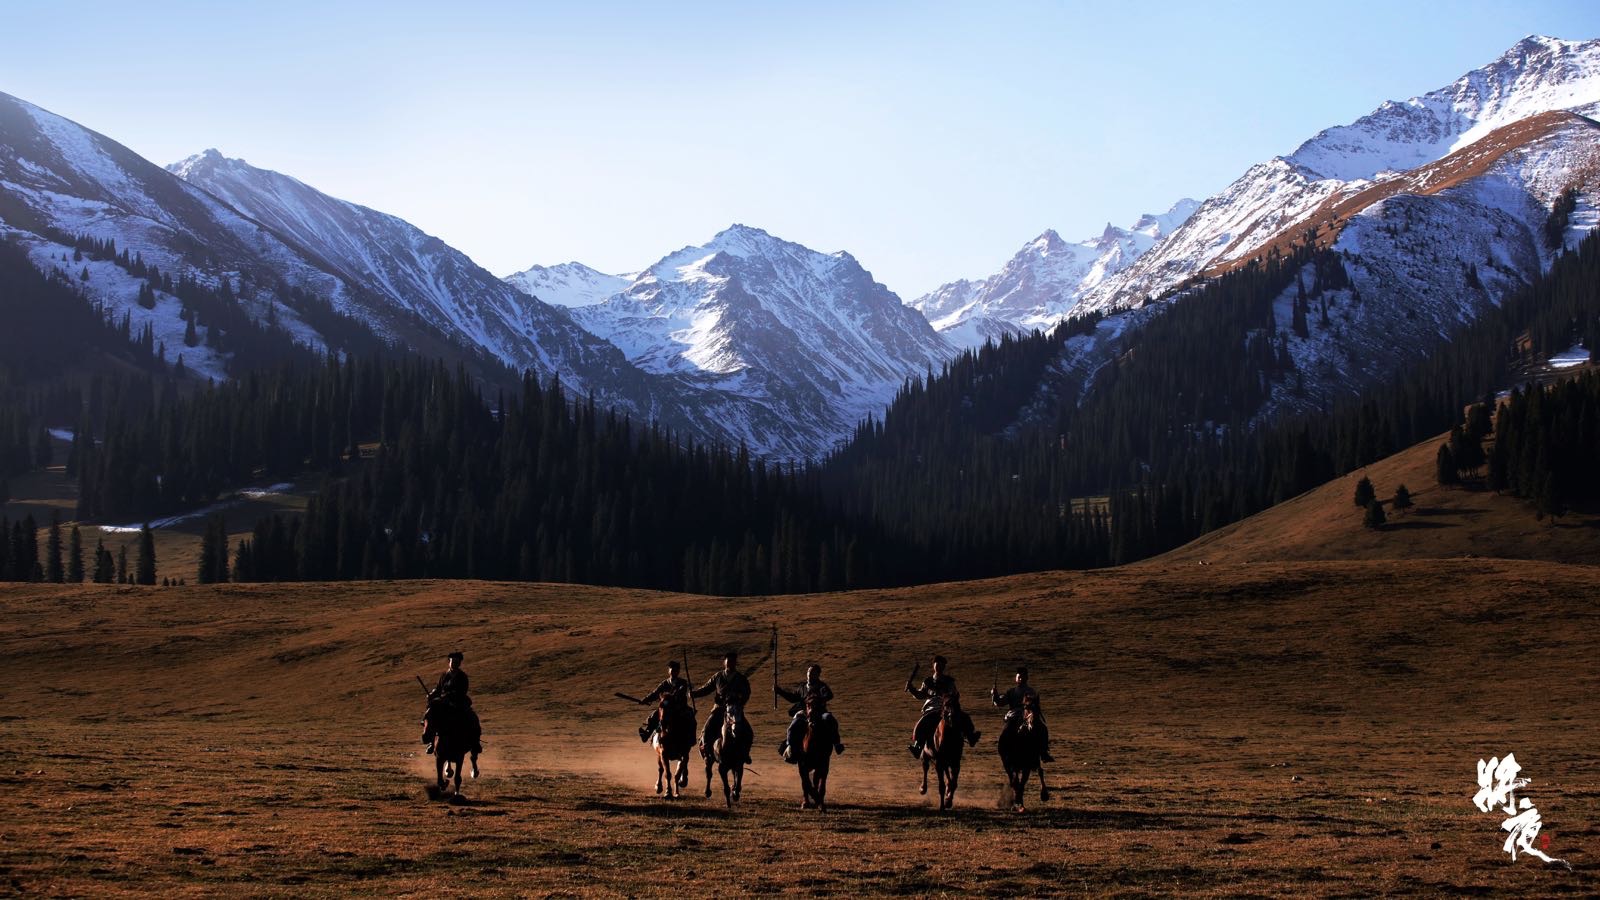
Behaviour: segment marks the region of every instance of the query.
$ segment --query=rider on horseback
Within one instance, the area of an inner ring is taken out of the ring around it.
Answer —
[[[688,711],[691,685],[679,675],[680,669],[679,663],[675,660],[668,663],[668,677],[653,690],[639,701],[643,705],[659,704],[665,698],[670,715],[677,715]],[[661,726],[660,717],[661,710],[659,706],[639,729],[640,740],[647,743],[654,732]]]
[[[472,701],[469,695],[469,680],[466,672],[459,667],[465,655],[459,650],[450,653],[447,658],[447,668],[440,676],[435,687],[428,695],[428,706],[423,719],[424,729],[422,740],[429,754],[433,754],[436,733],[435,724],[436,716],[452,711],[460,713],[469,733],[471,750],[474,761],[481,752],[481,724],[478,716],[472,707]]]
[[[779,752],[787,762],[795,762],[795,753],[804,735],[806,724],[807,700],[812,699],[816,712],[821,718],[832,721],[834,717],[825,707],[834,698],[831,689],[820,677],[821,665],[813,663],[807,667],[805,681],[792,691],[779,687],[774,688],[779,695],[792,703],[789,713],[792,717],[785,740],[779,744]],[[844,744],[836,743],[836,752],[844,753]]]
[[[935,656],[932,665],[932,674],[925,678],[920,687],[916,688],[908,681],[904,689],[918,699],[924,700],[923,713],[915,726],[913,740],[908,749],[913,758],[920,758],[923,748],[931,738],[939,720],[944,702],[948,697],[959,696],[954,679],[945,672],[947,661],[943,656]],[[956,714],[957,723],[971,746],[975,745],[981,735],[974,727],[971,717],[959,709]]]
[[[1029,673],[1026,666],[1018,666],[1015,675],[1015,685],[1002,694],[991,688],[991,699],[995,706],[1009,706],[1005,715],[1003,733],[1010,734],[1021,724],[1025,704],[1032,706],[1034,713],[1034,727],[1039,733],[1040,761],[1054,762],[1049,752],[1049,740],[1048,729],[1040,706],[1038,693],[1028,682]]]
[[[703,757],[711,759],[712,746],[718,739],[724,722],[725,710],[729,705],[744,706],[750,698],[751,687],[746,676],[738,671],[738,652],[730,649],[724,656],[723,669],[714,674],[700,687],[690,692],[693,697],[700,697],[715,693],[715,707],[708,717],[703,730],[700,748]]]

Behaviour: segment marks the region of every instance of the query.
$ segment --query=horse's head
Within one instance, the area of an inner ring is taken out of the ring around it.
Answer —
[[[724,707],[724,716],[725,728],[731,731],[744,721],[744,717],[742,705],[736,704],[729,704]]]
[[[961,709],[960,702],[960,696],[958,691],[951,691],[949,694],[945,695],[942,702],[941,713],[944,718],[950,718],[960,713]]]
[[[1025,696],[1023,701],[1021,715],[1021,727],[1027,730],[1032,730],[1035,726],[1039,710],[1038,711],[1037,701],[1031,696]]]

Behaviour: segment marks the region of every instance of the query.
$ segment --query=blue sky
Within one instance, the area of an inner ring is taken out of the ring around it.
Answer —
[[[1352,120],[1381,103],[1438,88],[1534,32],[1574,39],[1600,37],[1600,4],[1591,2],[1337,3],[570,3],[74,3],[5,0],[0,88],[111,136],[162,165],[208,147],[293,175],[329,193],[402,216],[498,273],[573,259],[616,273],[638,268],[739,221],[822,250],[846,250],[907,299],[957,277],[985,276],[1045,227],[1074,240],[1223,187],[1252,163],[1288,151],[1323,127]]]

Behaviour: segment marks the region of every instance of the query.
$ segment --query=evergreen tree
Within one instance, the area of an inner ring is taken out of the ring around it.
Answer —
[[[95,564],[93,572],[93,582],[99,584],[110,584],[116,579],[115,566],[112,555],[105,547],[102,539],[97,539],[97,545],[94,552]]]
[[[65,571],[63,555],[63,541],[60,523],[60,515],[58,511],[52,513],[52,519],[47,533],[45,579],[52,583],[63,583],[65,579]]]
[[[1410,492],[1403,483],[1396,488],[1391,504],[1396,511],[1403,513],[1413,507],[1413,502]]]
[[[1354,493],[1354,505],[1360,508],[1368,508],[1375,498],[1376,493],[1373,485],[1368,477],[1363,476],[1357,484]]]
[[[69,533],[66,580],[70,583],[82,583],[85,579],[85,570],[84,549],[78,524],[74,523]]]
[[[141,529],[139,537],[136,578],[138,584],[152,586],[156,584],[156,557],[152,530],[147,522]]]
[[[1366,507],[1363,523],[1368,529],[1379,529],[1386,523],[1386,517],[1381,503],[1374,497]]]
[[[1440,444],[1436,459],[1436,481],[1442,486],[1451,486],[1459,483],[1459,472],[1448,442]]]
[[[125,543],[120,545],[116,555],[115,572],[115,580],[118,585],[131,583],[129,576],[127,546]]]

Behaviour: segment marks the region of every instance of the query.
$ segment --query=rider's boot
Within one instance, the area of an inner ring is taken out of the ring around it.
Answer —
[[[981,736],[981,731],[975,730],[969,731],[968,740],[969,746],[975,746]]]
[[[908,745],[908,750],[913,758],[920,758],[922,754],[922,745],[920,741],[914,740]]]
[[[845,745],[841,742],[835,744],[835,750],[837,754],[843,754],[845,751]]]
[[[642,743],[648,743],[650,736],[650,732],[647,726],[639,726],[638,733]]]

